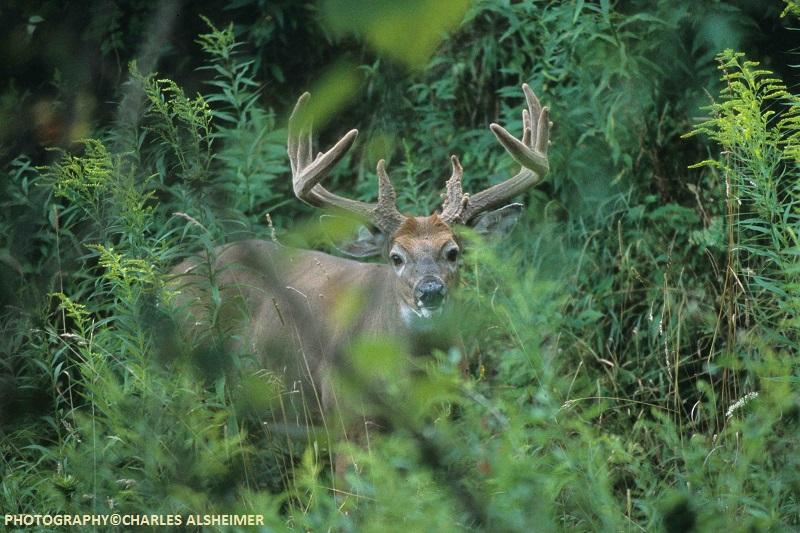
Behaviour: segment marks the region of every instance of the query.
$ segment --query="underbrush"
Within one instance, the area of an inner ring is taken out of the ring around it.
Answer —
[[[800,423],[798,333],[798,100],[773,73],[729,50],[710,60],[699,30],[692,47],[671,37],[692,16],[688,6],[652,1],[648,13],[627,14],[608,6],[483,3],[465,9],[462,24],[420,70],[360,65],[365,102],[354,104],[365,147],[345,159],[330,184],[368,200],[375,194],[372,168],[377,157],[403,157],[390,167],[403,207],[424,211],[436,204],[443,169],[455,145],[468,172],[464,187],[473,191],[515,172],[483,124],[494,120],[519,131],[520,82],[529,82],[553,108],[552,179],[529,196],[521,225],[504,244],[486,243],[471,234],[456,308],[466,347],[413,363],[389,344],[365,344],[353,349],[361,371],[390,383],[375,408],[394,430],[370,435],[369,447],[331,441],[324,426],[291,434],[269,412],[286,393],[252,355],[219,349],[229,332],[209,301],[210,329],[202,343],[185,342],[173,321],[168,271],[182,258],[246,236],[327,247],[318,225],[297,223],[312,212],[293,201],[284,147],[286,117],[265,105],[256,62],[243,51],[231,26],[199,36],[207,84],[202,93],[190,98],[177,82],[129,68],[146,101],[140,123],[108,127],[41,167],[21,155],[6,166],[7,185],[0,203],[0,267],[11,288],[0,331],[0,508],[6,513],[262,514],[270,528],[347,531],[488,529],[494,531],[779,530],[800,527],[800,460],[795,452]],[[348,449],[362,473],[349,473],[347,494],[336,492],[331,458],[337,449]],[[323,83],[316,88],[330,108],[322,138],[340,133],[341,95]],[[717,94],[704,120],[691,122],[705,88]],[[693,75],[673,65],[670,53],[695,60]],[[329,76],[335,86],[351,76],[345,65]],[[463,356],[470,362],[467,377],[458,370]],[[419,133],[402,141],[394,132]]]

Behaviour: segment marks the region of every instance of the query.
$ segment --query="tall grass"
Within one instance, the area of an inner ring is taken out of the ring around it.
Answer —
[[[774,74],[730,50],[717,56],[721,85],[700,29],[689,40],[673,38],[697,13],[716,17],[716,8],[650,1],[636,14],[607,4],[477,2],[461,13],[463,20],[445,41],[420,65],[417,49],[379,57],[358,67],[362,99],[321,131],[322,144],[353,124],[366,139],[331,180],[363,200],[374,194],[373,163],[387,156],[403,208],[423,212],[435,206],[450,152],[457,152],[468,170],[465,186],[474,191],[515,172],[484,126],[496,120],[518,130],[519,82],[530,82],[553,108],[552,179],[529,196],[521,227],[503,244],[487,243],[470,234],[457,304],[466,353],[456,350],[413,361],[388,343],[354,345],[355,370],[388,384],[373,404],[380,418],[392,421],[393,431],[371,433],[368,446],[334,442],[321,430],[288,439],[269,412],[286,393],[250,353],[227,353],[219,340],[231,334],[215,312],[214,272],[208,271],[210,324],[208,339],[183,339],[170,313],[174,296],[167,274],[178,259],[245,236],[299,243],[317,238],[296,220],[311,212],[291,201],[281,114],[266,106],[275,87],[259,84],[260,65],[237,39],[234,27],[210,27],[197,41],[203,53],[204,90],[192,97],[173,79],[130,69],[148,104],[139,124],[103,130],[39,168],[23,155],[9,163],[0,221],[0,264],[15,292],[0,329],[0,508],[7,513],[259,513],[273,529],[369,531],[478,529],[514,531],[578,529],[587,531],[780,530],[800,526],[800,465],[794,451],[798,429],[797,230],[798,100]],[[333,452],[347,449],[362,471],[349,473],[346,502],[329,465]],[[704,120],[692,120],[705,88],[717,94]],[[330,79],[354,79],[346,63]],[[674,62],[675,54],[691,62],[691,74]],[[467,377],[459,371],[463,357],[470,363]]]

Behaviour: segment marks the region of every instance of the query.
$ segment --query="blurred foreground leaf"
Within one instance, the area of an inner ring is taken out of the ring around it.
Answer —
[[[469,5],[468,0],[452,0],[445,2],[434,0],[411,0],[403,2],[384,0],[365,2],[358,0],[321,0],[321,12],[334,31],[343,34],[354,34],[360,37],[377,52],[400,62],[411,68],[420,68],[425,65],[446,33],[460,22]]]

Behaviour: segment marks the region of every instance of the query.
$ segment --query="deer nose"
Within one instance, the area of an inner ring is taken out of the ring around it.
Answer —
[[[436,308],[441,305],[447,292],[446,287],[442,281],[435,277],[425,277],[416,285],[414,293],[419,306],[426,308]]]

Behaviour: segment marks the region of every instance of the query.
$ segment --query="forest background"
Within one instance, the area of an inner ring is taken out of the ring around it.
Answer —
[[[0,5],[0,512],[4,513],[263,513],[269,529],[360,531],[489,529],[493,531],[790,530],[800,527],[800,402],[799,119],[797,3],[754,0],[504,1],[358,0],[186,2],[10,0]],[[520,226],[502,243],[473,243],[459,295],[467,354],[438,353],[415,369],[391,346],[371,345],[366,370],[395,383],[385,391],[395,428],[352,450],[364,472],[352,478],[347,506],[333,494],[329,458],[336,445],[316,433],[289,439],[265,417],[282,391],[247,353],[190,353],[176,341],[169,313],[168,271],[181,258],[221,243],[253,236],[330,250],[312,210],[293,198],[285,147],[287,115],[303,90],[314,93],[320,145],[327,146],[353,126],[361,130],[356,148],[332,176],[331,187],[366,201],[375,196],[374,163],[386,157],[403,210],[423,214],[437,207],[451,152],[462,157],[466,190],[478,190],[516,170],[486,126],[494,121],[520,132],[521,83],[529,83],[552,112],[551,172],[545,183],[527,194]],[[467,378],[457,371],[461,355],[471,363]]]

